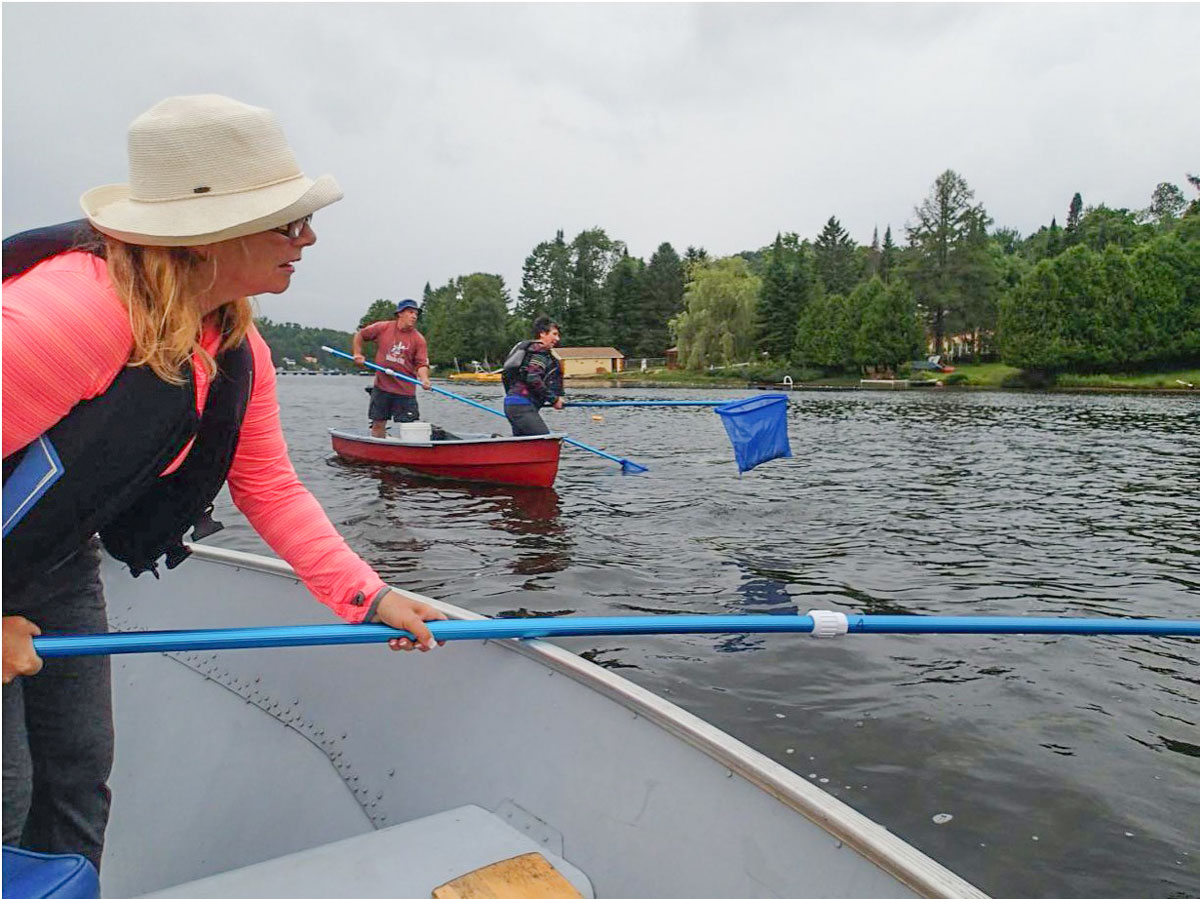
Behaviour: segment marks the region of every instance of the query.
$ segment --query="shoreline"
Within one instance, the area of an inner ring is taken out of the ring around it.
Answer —
[[[564,385],[575,390],[604,389],[751,390],[785,392],[886,392],[887,388],[869,388],[849,379],[831,382],[807,381],[787,385],[782,383],[725,379],[667,380],[577,376],[564,379]],[[1200,395],[1200,383],[1190,387],[1182,386],[1121,384],[1097,385],[1061,385],[1042,387],[1021,385],[1007,386],[997,383],[970,384],[962,382],[932,387],[904,387],[892,389],[909,390],[969,392],[988,391],[1022,393],[1109,393],[1132,394]],[[362,373],[350,371],[301,369],[295,370],[277,370],[275,374],[285,376],[354,376]],[[495,385],[495,381],[435,376],[431,380],[451,385]],[[912,381],[928,381],[932,379],[896,379]]]
[[[684,381],[622,380],[607,378],[573,378],[564,379],[564,385],[569,388],[582,389],[593,388],[630,389],[689,389],[752,390],[786,392],[889,392],[876,388],[867,388],[860,384],[801,382],[790,386],[779,383],[710,380]],[[1182,387],[1117,385],[1109,386],[1056,386],[1052,387],[1006,386],[987,384],[953,384],[940,387],[916,388],[925,391],[981,392],[985,391],[1023,393],[1088,393],[1163,394],[1200,395],[1200,387]],[[914,388],[897,388],[904,391]]]
[[[810,370],[795,372],[807,378],[793,381],[787,368],[763,368],[742,373],[742,377],[729,377],[727,372],[707,374],[682,370],[625,371],[619,374],[575,376],[567,379],[566,384],[581,389],[592,387],[624,388],[741,389],[789,391],[836,391],[909,389],[978,391],[983,390],[1047,393],[1113,393],[1200,394],[1200,368],[1186,362],[1174,368],[1094,373],[1063,372],[1053,376],[1029,372],[1001,363],[968,363],[959,364],[950,372],[909,372],[904,365],[893,383],[869,385],[864,381],[876,379],[853,374],[814,376],[819,373]]]

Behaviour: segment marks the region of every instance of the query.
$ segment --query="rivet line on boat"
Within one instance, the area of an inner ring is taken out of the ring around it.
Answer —
[[[386,815],[380,816],[369,810],[383,800],[383,791],[379,792],[375,800],[367,803],[370,793],[365,785],[357,786],[360,776],[351,773],[352,765],[344,759],[344,750],[339,745],[348,738],[348,731],[339,737],[327,735],[325,731],[302,715],[300,697],[293,698],[289,707],[280,707],[285,700],[276,699],[264,690],[254,688],[251,684],[261,684],[261,675],[245,680],[217,666],[218,654],[214,653],[204,657],[189,653],[170,653],[171,657],[202,674],[207,679],[220,684],[241,697],[247,704],[254,705],[287,726],[301,733],[311,742],[321,748],[343,781],[351,790],[358,804],[375,824],[382,824],[387,820]],[[388,777],[395,777],[395,768],[388,771]]]

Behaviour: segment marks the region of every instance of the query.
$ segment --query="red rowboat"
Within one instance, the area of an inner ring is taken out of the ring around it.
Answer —
[[[409,442],[391,438],[375,438],[366,431],[330,429],[333,449],[341,457],[351,460],[398,466],[426,476],[520,486],[551,487],[556,476],[564,433],[520,437],[502,437],[483,434],[464,434],[460,440]]]

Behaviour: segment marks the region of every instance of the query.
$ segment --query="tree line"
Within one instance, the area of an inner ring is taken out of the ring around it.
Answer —
[[[279,367],[315,370],[322,369],[350,370],[357,367],[353,363],[339,359],[323,352],[320,346],[327,345],[349,352],[351,333],[339,330],[301,326],[295,323],[277,323],[266,317],[258,317],[254,323],[270,349],[274,364]],[[388,308],[395,308],[393,302]]]
[[[1100,370],[1193,361],[1200,357],[1200,197],[1189,203],[1180,187],[1164,181],[1154,189],[1144,210],[1085,205],[1079,192],[1070,199],[1062,227],[1055,218],[1026,237],[1008,227],[997,227],[964,178],[949,169],[937,177],[896,240],[890,224],[867,245],[858,245],[834,215],[813,240],[782,232],[768,245],[717,259],[691,245],[681,255],[666,241],[646,260],[630,255],[625,243],[595,226],[567,240],[562,231],[535,246],[524,262],[521,287],[514,301],[501,275],[477,273],[456,277],[436,289],[426,284],[420,325],[436,365],[464,367],[471,359],[495,368],[537,315],[548,314],[562,325],[564,346],[615,346],[629,357],[661,357],[676,347],[680,364],[692,369],[752,362],[779,368],[793,365],[833,372],[891,369],[931,351],[974,360],[996,359],[1023,368],[1047,372]],[[337,332],[271,324],[264,334],[276,355],[297,358],[306,331],[336,336]],[[391,317],[392,300],[376,300],[362,321]],[[1187,175],[1189,186],[1200,192],[1200,177]]]

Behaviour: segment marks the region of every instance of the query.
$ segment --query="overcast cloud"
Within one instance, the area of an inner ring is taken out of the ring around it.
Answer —
[[[1065,213],[1076,190],[1086,203],[1141,208],[1161,180],[1186,187],[1185,172],[1200,173],[1200,6],[1193,4],[936,5],[914,4],[551,4],[3,4],[3,234],[80,216],[77,196],[94,185],[127,180],[124,133],[134,117],[167,95],[216,92],[275,111],[308,175],[334,174],[347,198],[317,215],[318,244],[307,251],[287,294],[259,299],[271,319],[351,329],[374,298],[420,297],[423,286],[478,271],[501,274],[515,299],[525,258],[538,242],[598,225],[646,260],[663,240],[723,255],[766,245],[782,230],[813,238],[833,214],[860,244],[890,225],[899,243],[915,206],[946,167],[962,173],[997,223],[1027,233]]]

